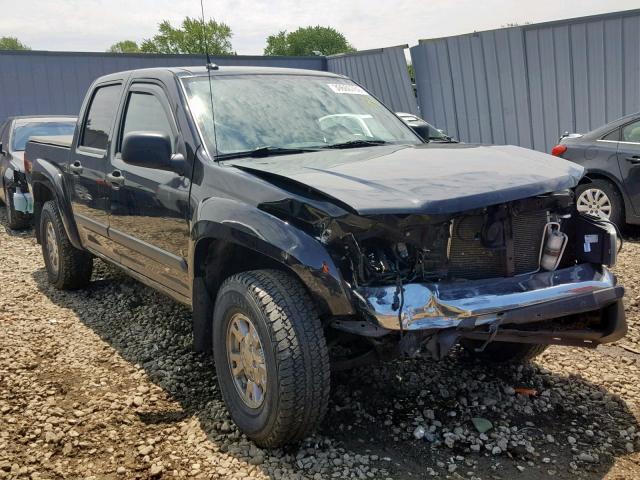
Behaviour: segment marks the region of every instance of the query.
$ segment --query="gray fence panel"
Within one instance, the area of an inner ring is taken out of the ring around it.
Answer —
[[[411,48],[411,56],[416,73],[418,100],[423,117],[455,137],[469,142],[496,143],[500,144],[509,143],[530,147],[532,143],[529,106],[527,99],[527,86],[524,44],[521,32],[511,29],[507,29],[425,41]]]
[[[204,65],[205,61],[204,57],[196,55],[129,55],[100,53],[52,52],[0,52],[0,121],[12,115],[51,114],[77,114],[88,86],[99,76],[114,72],[139,68],[166,66],[185,66]],[[245,65],[299,68],[315,70],[326,70],[326,57],[273,57],[251,56],[212,57],[212,61],[220,65],[237,66]]]
[[[362,85],[390,108],[395,111],[400,111],[412,113],[418,113],[417,104],[409,76],[404,51],[407,46],[399,46],[373,50],[362,51],[351,54],[344,54],[327,57],[327,69],[332,72],[345,75]]]
[[[640,41],[640,10],[621,12],[422,41],[410,50],[417,78],[418,102],[424,117],[464,141],[490,143],[509,143],[548,152],[564,131],[586,132],[621,116],[640,110],[640,57],[637,52]]]

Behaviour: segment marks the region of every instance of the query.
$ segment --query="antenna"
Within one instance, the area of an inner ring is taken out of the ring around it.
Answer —
[[[208,48],[208,44],[205,26],[205,18],[204,11],[203,0],[200,0],[201,6],[201,13],[202,33],[206,56],[206,66],[207,70],[218,70],[219,66],[211,62],[211,60]]]

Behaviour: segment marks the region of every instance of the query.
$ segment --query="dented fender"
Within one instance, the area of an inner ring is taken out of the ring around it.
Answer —
[[[192,228],[192,239],[195,246],[191,254],[190,264],[194,265],[194,256],[198,243],[204,239],[217,239],[236,244],[262,254],[282,264],[295,273],[325,310],[332,315],[352,315],[354,311],[349,294],[341,274],[330,255],[320,242],[305,232],[279,218],[250,205],[226,198],[210,198],[200,203],[194,216],[196,220]]]

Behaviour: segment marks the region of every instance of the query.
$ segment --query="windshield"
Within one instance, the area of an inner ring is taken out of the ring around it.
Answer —
[[[249,151],[266,146],[283,149],[322,148],[345,143],[362,141],[362,146],[366,146],[368,141],[378,141],[384,143],[421,144],[417,136],[394,115],[364,90],[349,80],[340,78],[293,75],[223,75],[211,77],[211,87],[215,120],[215,129],[211,111],[209,77],[195,77],[184,79],[190,108],[199,126],[209,150],[220,155]]]
[[[73,135],[76,123],[75,120],[66,121],[46,122],[38,121],[20,124],[14,128],[12,140],[12,151],[24,151],[29,138],[35,136],[50,136]]]

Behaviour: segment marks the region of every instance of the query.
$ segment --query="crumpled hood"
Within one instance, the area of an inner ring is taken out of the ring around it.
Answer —
[[[401,213],[450,214],[575,187],[584,173],[583,166],[546,154],[514,146],[493,146],[462,144],[430,144],[417,146],[393,145],[341,150],[325,150],[318,152],[262,158],[245,158],[223,162],[250,172],[262,172],[284,178],[314,189],[347,205],[361,215]]]

